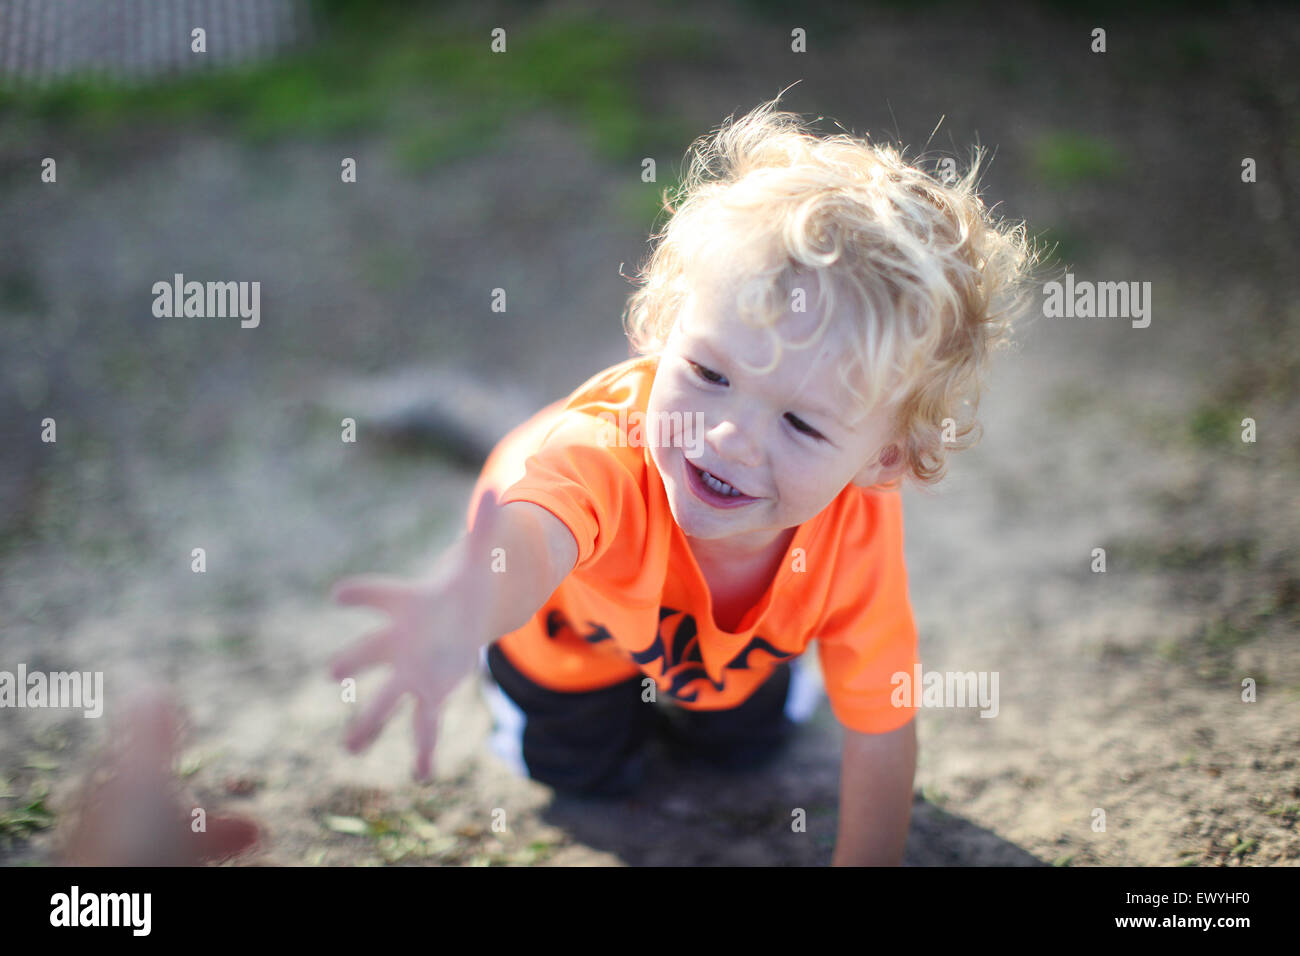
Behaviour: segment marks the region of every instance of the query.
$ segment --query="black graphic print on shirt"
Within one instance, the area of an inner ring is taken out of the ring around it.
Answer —
[[[725,688],[726,670],[750,670],[750,654],[756,650],[767,653],[776,661],[787,660],[797,656],[778,649],[759,635],[754,635],[725,667],[720,681],[713,681],[706,672],[700,652],[695,616],[662,606],[659,610],[659,629],[654,641],[646,650],[630,655],[632,660],[644,667],[656,661],[661,661],[662,681],[668,681],[666,692],[677,699],[688,703],[696,701],[698,688],[687,693],[687,687],[699,679],[708,680],[718,692]],[[546,629],[552,640],[563,628],[577,633],[565,615],[556,609],[547,614]],[[592,621],[587,621],[589,632],[577,635],[589,643],[594,644],[613,639],[607,628]],[[665,619],[680,615],[670,637],[665,643]]]

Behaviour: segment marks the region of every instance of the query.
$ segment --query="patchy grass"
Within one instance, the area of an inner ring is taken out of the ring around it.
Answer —
[[[1203,644],[1212,651],[1224,652],[1232,650],[1249,642],[1257,636],[1257,631],[1249,627],[1245,627],[1225,618],[1217,618],[1207,623],[1201,637]]]
[[[305,853],[306,860],[314,866],[326,862],[337,864],[343,859],[363,865],[402,864],[468,866],[516,865],[529,866],[545,862],[564,843],[563,839],[535,836],[526,840],[511,829],[496,833],[491,826],[465,822],[457,826],[434,821],[443,815],[445,794],[428,799],[406,797],[379,790],[346,788],[335,795],[319,817],[322,844]]]
[[[657,228],[663,221],[665,217],[663,198],[666,190],[670,196],[678,184],[676,180],[642,183],[639,178],[619,188],[614,198],[614,204],[617,214],[629,222],[648,230]],[[630,273],[635,264],[629,264],[625,271]]]
[[[55,814],[44,804],[49,790],[44,783],[37,782],[30,787],[21,805],[0,812],[0,848],[9,849],[17,842],[29,840],[33,833],[51,828],[55,821]],[[8,783],[0,784],[0,791],[9,796]]]
[[[483,152],[496,141],[504,125],[504,116],[498,104],[490,106],[484,104],[475,109],[458,114],[443,125],[415,126],[398,135],[395,151],[398,167],[408,173],[418,173],[461,158]]]
[[[1098,407],[1100,395],[1097,387],[1077,380],[1057,385],[1051,392],[1046,404],[1046,409],[1056,418],[1062,420],[1076,420]]]
[[[1230,853],[1231,856],[1242,856],[1251,851],[1257,844],[1257,840],[1250,838],[1242,841],[1233,848]]]
[[[1080,232],[1068,227],[1050,227],[1038,231],[1035,236],[1035,243],[1042,251],[1040,267],[1044,270],[1045,281],[1052,279],[1059,280],[1064,273],[1074,268],[1076,263],[1089,257],[1093,249],[1091,241]],[[1054,274],[1053,270],[1059,271],[1060,275]]]
[[[1237,661],[1237,651],[1258,638],[1264,631],[1262,618],[1232,613],[1214,613],[1196,634],[1186,639],[1180,651],[1180,662],[1191,666],[1198,677],[1210,683],[1227,683],[1238,688],[1243,675]],[[1270,681],[1256,665],[1245,675],[1253,678],[1258,689],[1269,687]]]
[[[1105,547],[1113,562],[1135,568],[1158,571],[1195,571],[1229,567],[1243,568],[1253,565],[1258,556],[1258,543],[1254,538],[1241,537],[1232,539],[1201,541],[1186,539],[1155,541],[1144,539],[1132,539],[1113,542]]]
[[[508,33],[506,53],[492,52],[489,31],[415,15],[364,17],[343,8],[313,46],[266,61],[141,85],[87,73],[32,92],[0,88],[0,117],[65,126],[71,132],[100,132],[127,124],[217,122],[233,128],[254,144],[286,136],[329,138],[367,130],[394,136],[400,162],[408,169],[421,170],[489,147],[514,118],[541,108],[554,108],[577,120],[594,150],[608,159],[625,159],[643,153],[654,144],[683,138],[675,122],[650,119],[638,103],[639,70],[662,61],[705,57],[718,46],[702,28],[685,23],[641,29],[581,15],[556,15],[538,19]],[[22,289],[5,289],[7,298],[21,297]]]
[[[1119,150],[1108,142],[1082,133],[1065,131],[1045,134],[1035,139],[1030,148],[1030,161],[1036,176],[1046,183],[1057,186],[1070,186],[1092,181],[1110,181],[1119,178],[1125,170],[1125,164]]]
[[[1227,402],[1207,402],[1200,404],[1187,421],[1187,434],[1190,441],[1197,446],[1208,449],[1229,449],[1236,450],[1245,445],[1241,438],[1243,427],[1241,423],[1248,415],[1242,408]]]
[[[1261,689],[1272,683],[1257,660],[1243,673],[1239,651],[1262,637],[1276,634],[1300,620],[1300,583],[1287,555],[1262,555],[1260,542],[1247,535],[1205,540],[1171,537],[1160,540],[1130,539],[1111,543],[1107,548],[1114,569],[1158,574],[1170,578],[1178,592],[1195,607],[1201,624],[1194,631],[1179,637],[1160,637],[1153,647],[1159,658],[1187,669],[1203,681],[1239,685],[1242,676],[1250,676]],[[1286,677],[1273,673],[1273,680],[1287,684]]]
[[[947,814],[946,807],[950,800],[950,795],[931,786],[924,786],[922,789],[922,798],[940,813]]]
[[[1300,803],[1289,802],[1277,807],[1272,808],[1265,812],[1268,815],[1288,818],[1281,821],[1284,825],[1289,826],[1293,824],[1297,818],[1300,818]]]

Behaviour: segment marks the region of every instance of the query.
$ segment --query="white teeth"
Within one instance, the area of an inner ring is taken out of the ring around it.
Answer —
[[[740,496],[741,493],[709,473],[701,469],[701,474],[706,484],[711,488],[721,494],[732,496]]]

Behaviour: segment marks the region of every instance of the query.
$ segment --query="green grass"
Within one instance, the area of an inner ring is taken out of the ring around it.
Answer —
[[[45,794],[42,788],[29,796],[28,802],[21,806],[0,812],[0,845],[7,847],[20,840],[28,840],[33,833],[53,827],[56,816],[45,806]]]
[[[1213,651],[1228,651],[1248,643],[1257,636],[1258,632],[1252,629],[1240,626],[1224,618],[1219,618],[1207,623],[1201,639],[1207,648]]]
[[[249,654],[253,644],[252,638],[247,633],[230,633],[221,635],[213,642],[212,649],[218,653],[241,658]]]
[[[1206,541],[1171,537],[1160,541],[1133,539],[1114,542],[1106,548],[1114,569],[1187,577],[1187,583],[1247,575],[1254,581],[1252,596],[1228,606],[1218,606],[1211,598],[1204,606],[1201,628],[1183,638],[1156,638],[1153,650],[1161,659],[1191,669],[1204,681],[1239,683],[1242,676],[1251,676],[1261,690],[1271,683],[1257,664],[1243,675],[1237,661],[1238,650],[1276,629],[1282,622],[1296,621],[1300,585],[1287,568],[1272,571],[1262,567],[1259,541],[1244,536]]]
[[[1046,401],[1047,407],[1055,417],[1062,419],[1077,419],[1098,404],[1099,395],[1096,387],[1077,381],[1070,381],[1055,387]]]
[[[448,162],[485,151],[496,141],[505,121],[503,112],[498,108],[486,106],[474,111],[457,115],[444,125],[416,126],[398,134],[395,151],[399,168],[408,173],[414,173],[433,168]]]
[[[1179,641],[1171,639],[1164,639],[1159,642],[1156,647],[1156,653],[1163,659],[1175,663],[1181,663],[1186,661],[1186,652],[1182,645]]]
[[[1140,539],[1114,542],[1106,547],[1108,556],[1119,563],[1134,567],[1160,571],[1185,571],[1204,570],[1224,567],[1250,567],[1258,556],[1258,542],[1251,538],[1240,538],[1202,542],[1186,539],[1163,541],[1152,541]]]
[[[1043,251],[1041,268],[1049,272],[1054,269],[1059,270],[1060,275],[1053,274],[1048,277],[1059,281],[1065,272],[1075,267],[1076,263],[1091,253],[1092,243],[1080,233],[1067,227],[1050,227],[1040,230],[1035,236],[1035,242]]]
[[[662,164],[657,162],[658,182],[641,182],[639,175],[627,182],[615,195],[614,204],[617,213],[628,221],[649,230],[662,225],[664,217],[663,200],[665,189],[670,196],[677,186],[676,180],[664,180]],[[630,264],[625,270],[630,273],[634,264]]]
[[[702,28],[683,23],[643,30],[581,15],[558,15],[523,24],[508,33],[506,53],[491,52],[489,30],[450,26],[417,14],[399,15],[387,7],[379,17],[361,16],[348,4],[324,4],[335,18],[313,46],[256,64],[191,73],[175,79],[138,85],[92,75],[71,78],[44,89],[25,91],[0,88],[0,121],[22,119],[96,133],[140,123],[220,123],[256,143],[283,137],[338,137],[368,130],[393,136],[401,164],[416,171],[489,147],[508,129],[511,120],[537,109],[554,109],[575,120],[590,146],[606,159],[631,159],[667,142],[684,146],[685,131],[673,121],[649,118],[640,104],[639,90],[644,77],[668,60],[707,58],[719,45]],[[23,288],[0,289],[5,298],[22,298]]]
[[[1040,135],[1030,146],[1031,165],[1037,178],[1051,185],[1068,186],[1094,181],[1110,181],[1119,177],[1125,169],[1125,163],[1117,148],[1105,141],[1079,132],[1063,131]]]
[[[1211,403],[1207,402],[1200,405],[1192,414],[1187,423],[1188,437],[1195,444],[1203,448],[1235,448],[1242,445],[1241,436],[1243,429],[1241,423],[1247,415],[1241,408],[1229,403]]]
[[[1241,856],[1247,853],[1256,846],[1257,841],[1253,838],[1244,840],[1233,848],[1230,855],[1235,856]]]
[[[926,786],[922,788],[922,795],[923,799],[934,807],[942,812],[948,803],[950,798],[948,794],[930,786]]]
[[[513,837],[476,826],[464,827],[452,832],[443,829],[425,814],[439,815],[436,809],[386,805],[382,807],[361,808],[360,814],[324,814],[319,822],[325,831],[365,841],[367,852],[376,855],[370,862],[392,864],[407,862],[428,861],[469,866],[510,865],[530,866],[545,861],[559,846],[551,840],[536,839],[523,846],[515,845]],[[321,848],[306,858],[318,862],[324,855]]]
[[[360,273],[369,286],[378,289],[391,289],[400,288],[418,268],[418,264],[410,252],[399,246],[385,244],[372,247],[361,256],[359,264]]]

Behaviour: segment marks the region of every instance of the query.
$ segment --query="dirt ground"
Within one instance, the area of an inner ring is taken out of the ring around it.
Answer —
[[[461,530],[474,472],[442,455],[379,439],[380,389],[397,374],[469,376],[500,398],[483,427],[497,431],[628,354],[618,322],[626,287],[618,266],[640,260],[647,226],[624,212],[640,174],[593,157],[569,118],[540,110],[489,151],[414,177],[397,171],[382,136],[346,144],[365,174],[351,191],[335,189],[338,145],[295,141],[250,148],[211,130],[159,125],[93,141],[42,143],[71,155],[66,189],[8,176],[0,190],[0,276],[5,464],[0,670],[104,670],[108,706],[103,721],[55,710],[0,713],[0,863],[52,862],[73,787],[113,725],[113,700],[141,673],[168,680],[191,717],[179,772],[201,806],[253,816],[268,836],[237,864],[817,865],[829,862],[835,836],[840,728],[824,705],[785,760],[760,775],[681,774],[659,753],[643,794],[610,804],[555,798],[546,787],[515,779],[482,749],[487,716],[467,681],[447,706],[433,785],[410,783],[413,749],[406,706],[365,756],[348,755],[340,741],[352,711],[326,676],[326,659],[377,620],[326,604],[329,584],[346,573],[413,573]],[[1026,8],[1004,27],[963,12],[864,14],[815,56],[791,60],[788,24],[708,6],[720,42],[711,57],[654,77],[640,89],[645,105],[701,132],[800,79],[789,106],[921,146],[942,114],[938,147],[980,140],[999,149],[985,186],[1002,213],[1053,231],[1077,276],[1153,283],[1153,321],[1032,318],[997,362],[981,410],[986,435],[935,493],[905,492],[909,578],[926,670],[999,672],[1000,713],[925,708],[907,865],[1300,865],[1300,466],[1300,318],[1294,268],[1299,81],[1292,63],[1300,17],[1271,10],[1169,24],[1140,18],[1115,23],[1105,61],[1085,52],[1090,23]],[[149,285],[173,274],[265,278],[261,328],[153,320]],[[1110,179],[1051,182],[1033,146],[1063,127],[1115,142],[1125,163]],[[31,155],[30,130],[9,128],[0,144],[5,169]],[[506,315],[488,312],[483,291],[506,283],[516,304]],[[355,408],[361,441],[340,443],[338,419]],[[45,414],[58,419],[57,445],[33,440]],[[1260,182],[1240,183],[1241,156],[1258,155]],[[191,573],[193,547],[206,548],[207,573]],[[1242,418],[1258,423],[1255,443],[1240,440]],[[794,809],[807,811],[807,832],[791,831]],[[1106,549],[1106,573],[1092,572],[1094,548]]]

